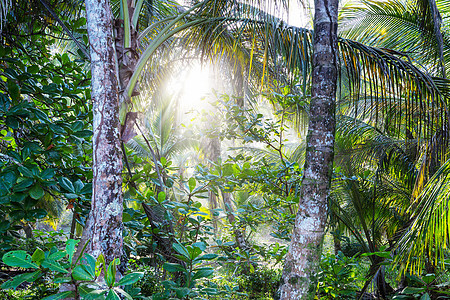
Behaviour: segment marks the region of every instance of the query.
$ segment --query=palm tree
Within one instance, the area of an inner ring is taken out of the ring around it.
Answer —
[[[123,93],[121,99],[124,104],[134,95],[137,82],[148,61],[161,45],[169,41],[174,42],[173,36],[187,28],[204,29],[190,32],[190,37],[197,35],[197,40],[206,45],[208,41],[217,41],[221,43],[209,43],[204,53],[213,53],[238,48],[245,62],[251,62],[249,73],[256,72],[263,81],[270,75],[275,76],[275,69],[283,75],[278,78],[289,78],[290,70],[302,74],[303,86],[307,85],[311,65],[312,33],[308,30],[289,26],[280,20],[252,6],[234,1],[204,1],[148,27],[148,32],[162,25],[161,29],[139,56],[136,31],[141,9],[134,10],[126,5],[122,6],[123,25],[119,26],[123,33],[116,43],[117,59],[122,67],[117,71]],[[382,126],[389,124],[399,132],[403,132],[418,120],[419,127],[415,133],[417,138],[431,135],[434,127],[442,125],[448,116],[437,112],[445,111],[441,95],[447,85],[446,81],[433,78],[414,65],[401,53],[370,47],[358,42],[346,39],[337,40],[333,33],[328,55],[332,64],[331,68],[333,76],[337,76],[338,53],[342,67],[341,79],[349,82],[345,92],[355,114],[367,111],[377,122],[383,116]],[[333,15],[330,28],[335,29],[335,17],[338,8],[335,2],[331,10],[320,6],[318,1],[316,8],[317,12],[316,23],[329,19],[326,11],[331,11]],[[328,93],[329,106],[325,110],[333,115],[335,80],[331,78],[329,88]],[[332,144],[328,148],[328,162],[322,174],[324,182],[329,182],[332,157]],[[298,274],[284,276],[292,278],[285,281],[286,285],[296,285],[305,274],[297,268]],[[324,129],[322,119],[310,120],[320,128],[316,131],[313,123],[309,128],[311,134],[318,134]],[[321,228],[323,229],[326,211],[313,209]],[[405,112],[392,112],[393,102],[401,103]],[[313,101],[317,100],[317,87],[323,80],[313,81]],[[334,127],[332,119],[329,125],[330,135],[322,134],[332,143]],[[321,116],[322,110],[316,113],[317,103],[312,101],[310,112],[315,116]],[[321,206],[324,209],[328,183],[322,191]],[[314,34],[319,35],[322,28],[316,24]],[[293,241],[301,241],[297,230]],[[293,246],[289,259],[297,252]],[[298,268],[298,263],[287,263],[293,267]],[[309,138],[310,142],[317,142],[321,139]],[[314,40],[316,44],[322,41],[316,36]],[[305,174],[309,174],[310,163],[306,168]],[[319,17],[319,13],[325,13],[323,20]],[[293,270],[287,266],[285,274]],[[314,75],[312,80],[319,80],[319,76]],[[315,184],[307,179],[304,184]],[[303,216],[300,211],[298,221],[302,220]],[[320,241],[320,236],[316,235],[315,242]],[[425,122],[418,117],[427,117]],[[312,160],[307,154],[307,162]],[[404,115],[410,116],[404,121]]]

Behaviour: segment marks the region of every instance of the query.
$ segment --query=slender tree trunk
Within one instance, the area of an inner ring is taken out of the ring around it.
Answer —
[[[108,0],[86,0],[87,27],[90,45],[92,79],[91,84],[91,95],[93,103],[93,193],[90,213],[82,237],[82,245],[89,240],[86,251],[96,257],[103,254],[107,263],[122,256],[123,246],[122,232],[123,228],[122,219],[123,206],[122,185],[122,152],[120,146],[118,80],[116,76],[115,54],[113,30],[113,18],[110,5]]]
[[[234,210],[232,204],[231,195],[230,193],[222,192],[223,201],[225,209],[229,223],[233,226],[235,226],[236,219],[234,214]],[[250,249],[246,240],[245,241],[245,236],[241,229],[239,227],[235,227],[234,232],[237,247],[243,251],[247,251],[250,250]]]
[[[314,48],[312,82],[312,95],[310,107],[306,155],[302,188],[301,200],[295,222],[290,247],[286,259],[282,277],[281,296],[282,300],[309,299],[314,299],[317,280],[315,276],[320,257],[327,216],[327,200],[332,173],[334,152],[335,116],[335,106],[337,74],[337,26],[338,0],[315,0],[314,37]]]

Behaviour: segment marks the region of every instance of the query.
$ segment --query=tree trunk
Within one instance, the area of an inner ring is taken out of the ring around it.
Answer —
[[[337,24],[338,0],[315,0],[314,37],[314,48],[312,82],[312,95],[310,107],[306,155],[302,185],[301,200],[295,222],[290,247],[286,259],[282,276],[281,299],[287,300],[303,299],[314,299],[317,280],[315,276],[320,257],[327,216],[327,200],[332,173],[334,150],[335,118],[335,104],[337,80]]]
[[[113,30],[113,17],[108,0],[86,0],[87,27],[90,45],[92,79],[91,84],[91,95],[93,103],[93,193],[90,213],[83,232],[81,246],[89,240],[86,252],[96,257],[103,254],[107,263],[122,256],[123,249],[122,224],[123,201],[122,190],[122,153],[120,145],[119,128],[119,111],[118,80],[116,76],[115,54]]]
[[[222,192],[223,201],[228,220],[231,225],[235,228],[233,232],[234,232],[237,247],[243,251],[249,251],[250,249],[245,238],[245,236],[241,229],[235,225],[236,219],[234,214],[234,210],[232,204],[231,195],[230,193]]]

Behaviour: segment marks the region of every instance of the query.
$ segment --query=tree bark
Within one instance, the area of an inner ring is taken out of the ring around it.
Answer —
[[[334,152],[335,116],[335,104],[337,80],[337,24],[338,0],[315,0],[314,37],[314,48],[312,82],[312,94],[310,108],[306,155],[302,185],[301,200],[295,222],[289,250],[286,259],[282,276],[281,299],[286,300],[303,299],[314,299],[317,280],[315,276],[320,257],[327,216],[327,201],[332,173]]]
[[[118,80],[116,74],[115,55],[113,29],[114,20],[108,0],[86,0],[87,27],[90,45],[92,79],[91,84],[91,95],[93,103],[93,193],[90,213],[82,236],[80,248],[88,241],[89,243],[85,251],[97,257],[102,253],[107,263],[122,256],[123,246],[122,232],[123,228],[122,219],[123,206],[122,185],[122,153],[120,145]]]

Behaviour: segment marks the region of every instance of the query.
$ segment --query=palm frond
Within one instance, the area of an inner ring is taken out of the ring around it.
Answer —
[[[411,272],[419,274],[426,263],[431,263],[435,265],[444,261],[444,252],[450,245],[450,240],[449,236],[450,230],[450,218],[449,214],[450,196],[450,160],[447,160],[442,166],[426,184],[417,200],[411,205],[410,210],[413,215],[411,224],[408,228],[406,233],[399,242],[397,248],[400,253],[398,261],[403,262],[404,272]]]

